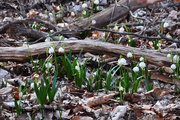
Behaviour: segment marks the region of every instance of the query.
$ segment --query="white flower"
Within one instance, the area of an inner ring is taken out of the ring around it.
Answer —
[[[122,66],[120,65],[126,65],[127,63],[125,59],[123,58],[122,58],[118,60],[118,65]]]
[[[143,69],[147,66],[146,65],[144,62],[140,62],[139,65],[140,68]]]
[[[33,90],[34,87],[34,83],[31,83],[30,86]]]
[[[45,42],[50,42],[51,40],[50,36],[49,38],[48,36],[45,40]]]
[[[176,54],[173,58],[173,62],[175,63],[179,62],[179,56],[177,55]]]
[[[119,91],[123,91],[124,89],[121,85],[119,88]]]
[[[124,32],[126,30],[122,27],[121,27],[118,32]]]
[[[114,26],[114,31],[118,31],[118,26]]]
[[[171,58],[171,54],[167,54],[167,58]]]
[[[99,73],[96,72],[94,72],[93,75],[95,76]]]
[[[50,47],[48,52],[50,53],[48,54],[51,54],[55,52],[54,48],[52,47]]]
[[[50,21],[53,22],[55,21],[55,17],[54,17],[53,13],[49,13]]]
[[[29,47],[29,44],[26,42],[24,42],[22,46],[25,47]]]
[[[59,53],[64,53],[65,52],[64,48],[60,47],[58,50]]]
[[[127,53],[127,58],[132,58],[133,56],[134,55],[130,52]]]
[[[23,97],[23,93],[21,92],[19,92],[19,97],[22,98]]]
[[[99,6],[96,7],[97,10],[101,10],[101,7]]]
[[[96,24],[96,20],[92,20],[92,25],[95,25]]]
[[[174,64],[172,64],[171,67],[171,69],[175,70],[176,69],[176,65]]]
[[[144,61],[144,57],[140,57],[139,61],[140,59],[140,61]]]
[[[82,6],[83,9],[87,8],[89,6],[85,3],[83,3]]]
[[[80,68],[78,64],[76,67],[75,65],[75,69],[78,71],[80,71]]]
[[[86,11],[84,9],[82,12],[83,15],[86,15]]]
[[[99,4],[99,0],[94,0],[94,4],[98,5]]]
[[[164,29],[165,28],[169,27],[169,23],[167,22],[166,21],[163,25]]]
[[[52,67],[52,64],[49,62],[45,64],[45,67],[49,69],[50,68]]]
[[[33,63],[37,64],[38,62],[39,64],[39,60],[34,60]]]
[[[138,68],[137,66],[133,68],[134,73],[135,72],[139,72],[139,66]]]
[[[74,12],[73,12],[71,12],[71,16],[73,16],[74,18],[75,14]]]

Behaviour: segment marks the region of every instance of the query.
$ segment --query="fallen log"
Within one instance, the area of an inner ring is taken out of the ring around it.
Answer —
[[[148,63],[153,64],[159,66],[165,66],[169,67],[171,63],[171,60],[166,57],[168,55],[165,53],[163,53],[156,50],[141,49],[139,48],[130,47],[103,42],[95,40],[68,40],[66,41],[62,41],[46,42],[29,45],[29,47],[0,47],[0,61],[11,61],[24,62],[29,61],[31,56],[34,57],[43,57],[46,53],[48,48],[54,45],[56,46],[55,49],[57,53],[58,49],[58,48],[63,47],[67,53],[71,51],[74,53],[79,53],[80,51],[93,53],[94,54],[106,54],[114,56],[121,56],[119,55],[127,56],[125,55],[129,52],[133,52],[134,56],[134,58],[138,60],[141,56],[145,57]]]

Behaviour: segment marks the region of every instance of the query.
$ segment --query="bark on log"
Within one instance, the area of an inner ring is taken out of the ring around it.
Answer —
[[[148,50],[144,49],[144,50],[137,48],[130,47],[109,43],[93,40],[69,40],[65,41],[58,41],[50,42],[38,43],[33,45],[29,45],[29,47],[0,47],[0,61],[11,61],[24,62],[29,60],[30,58],[30,56],[35,57],[39,56],[40,57],[44,56],[46,53],[48,48],[52,46],[53,44],[57,47],[55,47],[57,53],[59,47],[64,47],[66,52],[69,52],[71,49],[73,53],[79,53],[80,51],[93,53],[94,54],[106,54],[114,56],[121,56],[119,55],[127,56],[125,55],[129,52],[133,52],[134,54],[135,59],[139,59],[143,55],[146,59],[148,63],[153,64],[159,66],[165,66],[169,67],[171,63],[171,60],[166,57],[168,55],[165,53],[160,53],[159,51],[155,50]]]

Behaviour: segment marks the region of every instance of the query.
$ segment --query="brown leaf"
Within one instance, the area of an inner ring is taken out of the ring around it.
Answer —
[[[90,107],[95,106],[101,104],[107,103],[111,98],[112,100],[112,96],[113,97],[117,94],[114,93],[112,93],[108,95],[104,95],[93,97],[88,99],[86,104]]]
[[[124,97],[125,100],[130,102],[131,103],[137,103],[141,101],[141,96],[137,94],[126,94]]]

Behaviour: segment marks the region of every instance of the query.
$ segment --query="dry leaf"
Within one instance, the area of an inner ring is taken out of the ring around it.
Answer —
[[[111,98],[112,100],[112,96],[113,97],[117,94],[114,93],[112,93],[108,95],[104,95],[93,97],[88,99],[86,104],[90,107],[95,106],[101,104],[107,103]]]
[[[6,95],[12,91],[12,87],[7,87],[0,89],[0,95]]]

